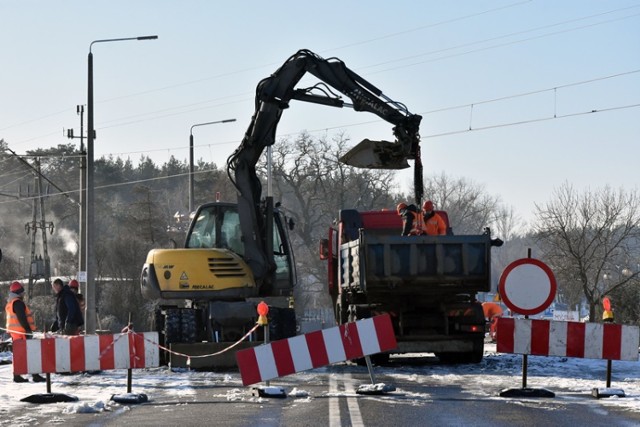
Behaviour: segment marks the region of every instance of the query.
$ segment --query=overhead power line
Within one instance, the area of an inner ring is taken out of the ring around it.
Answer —
[[[422,136],[423,139],[442,137],[471,132],[489,130],[498,128],[522,125],[538,122],[562,119],[579,116],[613,111],[640,107],[640,103],[627,105],[573,113],[548,117],[532,119],[475,128]],[[188,177],[189,173],[185,172],[180,174],[129,181],[98,186],[95,187],[96,190],[110,188],[125,186],[155,181],[179,178]],[[80,190],[71,190],[69,191],[62,191],[59,193],[49,194],[48,197],[54,197],[60,195],[68,197]],[[206,169],[194,172],[194,174],[203,174],[217,171],[219,169]],[[0,204],[12,203],[17,200],[10,200],[8,201],[0,201]],[[26,197],[20,199],[20,201],[29,200],[37,197]]]
[[[567,83],[543,89],[508,95],[500,97],[487,99],[465,104],[439,108],[434,110],[419,112],[417,113],[423,116],[458,109],[471,108],[475,106],[503,101],[516,98],[529,96],[542,93],[556,91],[563,89],[630,75],[640,73],[640,69],[633,70],[589,79],[575,82]],[[307,132],[312,133],[365,125],[379,122],[383,119],[376,118],[376,119],[354,123],[320,128],[322,129],[307,130]],[[187,149],[186,145],[147,150],[143,150],[130,152],[110,153],[117,156],[135,154],[143,154],[151,152],[173,151]],[[197,145],[196,147],[207,147],[224,145],[234,143],[239,143],[239,141],[227,141],[223,142]],[[295,133],[279,134],[280,138],[288,136],[295,135]],[[564,115],[567,117],[571,115]]]
[[[405,60],[443,52],[488,42],[544,29],[593,18],[640,7],[639,4],[582,17],[512,33],[492,38],[420,54],[372,65],[361,67],[361,70],[391,63],[397,63]],[[429,24],[398,32],[392,33],[347,45],[340,46],[332,49],[337,50],[390,38],[425,29],[471,18],[528,3],[530,1],[522,1],[509,4],[504,6]],[[551,33],[511,42],[432,59],[410,64],[403,65],[374,72],[378,73],[417,65],[428,62],[435,61],[501,47],[513,44],[564,33],[613,22],[637,16],[640,14],[634,14],[626,16],[566,30]],[[242,72],[265,68],[275,64],[269,64],[221,74],[214,76],[121,96],[102,100],[98,103],[103,103],[125,98],[133,97],[166,90],[237,74]],[[60,114],[68,110],[64,110],[8,126],[0,129],[1,131],[31,123]],[[153,120],[173,115],[185,114],[206,108],[202,108],[168,114],[157,117],[152,117],[145,120]],[[21,144],[57,134],[54,132],[15,142]],[[128,121],[120,125],[127,125],[144,121],[144,119],[133,121]],[[187,107],[190,105],[179,107],[171,107],[159,112]],[[215,101],[210,99],[196,104],[200,104]]]

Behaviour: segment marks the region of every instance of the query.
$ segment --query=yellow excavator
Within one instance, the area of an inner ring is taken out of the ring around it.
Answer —
[[[173,366],[190,366],[195,368],[228,367],[235,365],[234,354],[199,358],[182,356],[200,356],[216,353],[242,337],[254,326],[257,318],[256,305],[261,299],[269,303],[269,334],[271,340],[293,336],[296,332],[295,312],[290,305],[296,281],[296,271],[293,253],[288,233],[294,225],[273,202],[272,193],[263,198],[261,183],[256,171],[256,166],[265,149],[274,144],[277,125],[283,112],[292,100],[302,101],[372,113],[393,124],[395,142],[364,140],[340,159],[343,163],[362,168],[399,169],[409,167],[408,159],[415,160],[417,193],[422,187],[422,170],[419,153],[419,127],[421,116],[410,113],[404,105],[388,98],[377,88],[349,69],[337,58],[325,59],[308,50],[300,50],[289,58],[275,73],[259,82],[256,90],[254,115],[240,145],[227,161],[228,176],[238,190],[237,203],[211,202],[198,207],[189,228],[183,249],[154,249],[148,253],[141,275],[141,285],[144,297],[160,298],[162,303],[156,312],[155,323],[163,344],[172,350],[167,361]],[[307,72],[322,80],[312,87],[294,88]],[[261,343],[263,338],[261,332],[252,335],[236,349]],[[351,99],[347,104],[336,91]]]

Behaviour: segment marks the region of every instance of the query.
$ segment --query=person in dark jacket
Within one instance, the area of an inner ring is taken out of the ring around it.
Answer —
[[[78,281],[74,279],[73,279],[69,281],[68,285],[72,292],[75,294],[78,301],[80,307],[81,313],[84,313],[86,306],[86,304],[85,299],[83,294],[79,293],[79,286],[80,286]]]
[[[14,281],[10,286],[10,291],[8,301],[5,307],[6,317],[6,328],[10,333],[13,342],[18,340],[31,339],[32,335],[36,328],[31,310],[27,307],[23,300],[24,290],[20,282]],[[14,374],[13,381],[19,383],[28,382],[28,379]],[[32,374],[33,382],[42,382],[47,380],[38,374]]]
[[[68,285],[64,285],[63,281],[58,278],[52,284],[52,288],[56,295],[56,302],[57,330],[66,335],[78,335],[84,322],[77,298]]]
[[[418,235],[422,234],[422,230],[421,221],[422,218],[415,205],[412,204],[408,205],[402,202],[397,205],[396,209],[398,215],[402,217],[403,225],[401,236],[405,236],[414,235]]]

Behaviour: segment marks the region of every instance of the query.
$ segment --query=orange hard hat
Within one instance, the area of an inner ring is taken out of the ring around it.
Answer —
[[[425,211],[430,212],[428,211],[433,211],[434,207],[433,202],[430,200],[426,200],[423,204],[422,209]]]
[[[79,282],[77,280],[73,279],[69,282],[69,287],[72,288],[79,288]]]
[[[400,211],[403,209],[407,208],[407,207],[406,203],[402,202],[399,202],[396,208],[398,214],[400,214]]]
[[[11,283],[10,287],[10,291],[11,293],[20,294],[25,291],[21,283],[17,281],[15,281]]]

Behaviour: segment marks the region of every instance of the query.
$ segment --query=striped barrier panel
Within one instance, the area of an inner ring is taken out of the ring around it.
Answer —
[[[17,340],[13,342],[13,374],[57,373],[140,368],[159,367],[158,332],[152,332],[106,335],[71,336],[39,339]]]
[[[640,329],[636,326],[632,326],[609,323],[589,323],[533,319],[511,318],[498,318],[496,348],[498,352],[548,356],[554,356],[599,359],[638,361],[639,353]]]
[[[245,386],[302,371],[362,357],[377,353],[395,349],[397,344],[390,317],[386,314],[362,320],[277,341],[236,352],[236,360]]]

